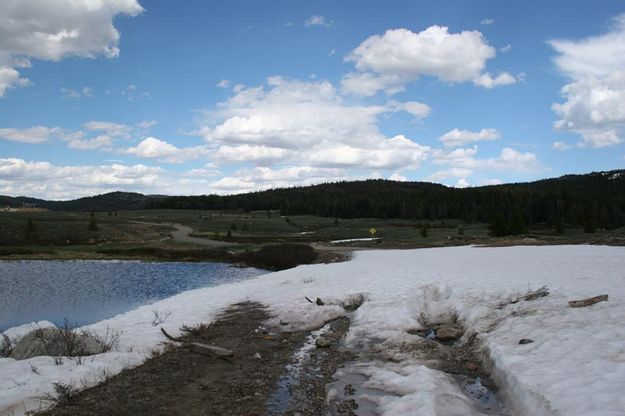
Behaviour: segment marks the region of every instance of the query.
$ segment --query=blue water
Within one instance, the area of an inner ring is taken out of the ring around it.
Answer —
[[[187,290],[247,279],[265,273],[262,269],[238,268],[219,263],[183,263],[179,262],[163,263],[128,261],[0,261],[0,331],[14,326],[41,320],[47,320],[61,326],[67,318],[71,324],[84,325],[99,321]]]

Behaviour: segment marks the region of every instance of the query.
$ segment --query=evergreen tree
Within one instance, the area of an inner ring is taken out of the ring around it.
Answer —
[[[508,224],[506,219],[501,212],[498,212],[493,218],[490,224],[489,228],[491,236],[504,236],[508,235]]]
[[[510,220],[509,226],[508,233],[512,235],[526,234],[528,231],[527,227],[519,210],[517,210]]]
[[[596,231],[596,227],[594,222],[592,219],[588,219],[584,222],[583,226],[585,234],[586,233],[595,233]]]
[[[554,233],[557,235],[563,235],[565,232],[565,226],[563,220],[560,218],[558,218],[554,223]]]
[[[25,232],[25,236],[26,240],[31,241],[38,240],[39,236],[38,235],[38,231],[37,227],[34,223],[30,217],[27,222]]]
[[[426,238],[428,237],[428,226],[426,225],[424,225],[421,229],[420,233],[421,237]]]
[[[90,231],[97,231],[98,229],[95,219],[95,216],[93,212],[90,215],[90,219],[88,229]]]

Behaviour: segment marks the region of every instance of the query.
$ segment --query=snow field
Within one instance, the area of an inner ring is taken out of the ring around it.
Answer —
[[[221,309],[235,302],[253,300],[269,305],[278,320],[289,322],[287,329],[311,328],[345,313],[339,303],[356,294],[365,294],[366,301],[352,316],[352,325],[346,339],[348,347],[374,350],[389,360],[364,360],[348,370],[366,376],[365,385],[376,393],[370,398],[381,414],[460,415],[479,414],[449,375],[423,366],[417,357],[404,347],[416,338],[405,330],[420,328],[420,314],[432,321],[447,319],[450,314],[458,314],[467,331],[465,337],[477,332],[494,367],[493,375],[509,407],[518,415],[625,415],[625,274],[625,248],[597,246],[524,246],[500,248],[462,247],[395,251],[360,251],[349,262],[324,265],[303,266],[242,282],[189,291],[86,327],[103,335],[107,328],[120,332],[118,351],[88,357],[81,366],[68,358],[58,367],[49,356],[20,361],[0,358],[0,414],[21,414],[40,405],[34,398],[50,391],[52,382],[70,382],[76,385],[94,384],[105,374],[115,374],[123,368],[140,364],[164,339],[158,327],[152,325],[155,310],[171,314],[162,325],[175,336],[182,324],[206,323],[214,319]],[[499,304],[545,285],[552,293],[547,297],[497,308]],[[566,301],[608,293],[610,301],[579,309],[568,308]],[[307,302],[303,296],[322,298],[327,305],[322,307]],[[532,338],[535,343],[518,345],[520,338]],[[31,364],[38,369],[39,375],[31,371]],[[19,338],[16,329],[9,337]]]

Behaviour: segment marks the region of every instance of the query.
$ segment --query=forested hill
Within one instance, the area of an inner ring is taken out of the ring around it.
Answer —
[[[206,209],[231,210],[279,210],[284,215],[306,214],[344,218],[400,218],[420,220],[459,219],[468,222],[489,222],[498,212],[508,217],[520,212],[526,224],[544,223],[549,225],[560,222],[584,225],[590,222],[602,228],[613,228],[625,225],[625,170],[579,175],[571,175],[528,183],[510,184],[459,189],[431,183],[376,180],[332,183],[312,186],[280,189],[228,196],[204,196],[170,197],[152,201],[148,204],[150,208]]]
[[[0,206],[19,207],[29,206],[68,211],[100,211],[168,208],[214,210],[279,210],[284,215],[306,214],[342,218],[360,218],[369,217],[426,220],[457,219],[469,222],[490,222],[498,212],[507,217],[520,214],[527,225],[543,223],[549,225],[559,222],[583,225],[589,223],[602,228],[613,228],[625,225],[625,170],[572,175],[528,183],[509,184],[458,189],[425,182],[400,182],[377,180],[332,183],[303,187],[286,188],[228,196],[174,196],[170,197],[122,192],[116,192],[68,201],[48,201],[24,197],[12,197],[0,196]]]
[[[18,197],[0,196],[0,208],[4,206],[15,208],[28,207],[35,207],[58,211],[98,211],[129,210],[144,209],[150,201],[156,200],[164,198],[164,196],[154,195],[144,195],[139,193],[121,192],[113,192],[109,193],[66,201],[52,201],[37,199],[26,197]]]

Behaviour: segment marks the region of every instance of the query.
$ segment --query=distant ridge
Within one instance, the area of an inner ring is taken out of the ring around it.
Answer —
[[[159,195],[145,195],[138,193],[117,191],[103,194],[66,201],[51,201],[20,196],[18,197],[0,196],[0,207],[5,206],[16,208],[28,206],[39,207],[57,211],[100,211],[123,210],[133,210],[144,209],[151,201],[165,198],[167,196]]]
[[[566,175],[556,178],[539,180],[534,182],[494,185],[459,189],[426,182],[400,182],[385,180],[371,180],[330,183],[301,187],[284,188],[236,195],[173,196],[153,195],[125,192],[115,192],[67,201],[47,201],[33,198],[0,196],[0,207],[36,206],[53,210],[76,211],[97,211],[151,209],[256,210],[279,210],[284,215],[306,214],[344,218],[362,218],[367,217],[439,220],[444,219],[457,219],[469,222],[488,222],[497,213],[508,215],[513,212],[519,212],[528,224],[542,223],[549,224],[558,221],[580,224],[592,220],[602,227],[611,228],[625,225],[625,169],[576,175]]]

